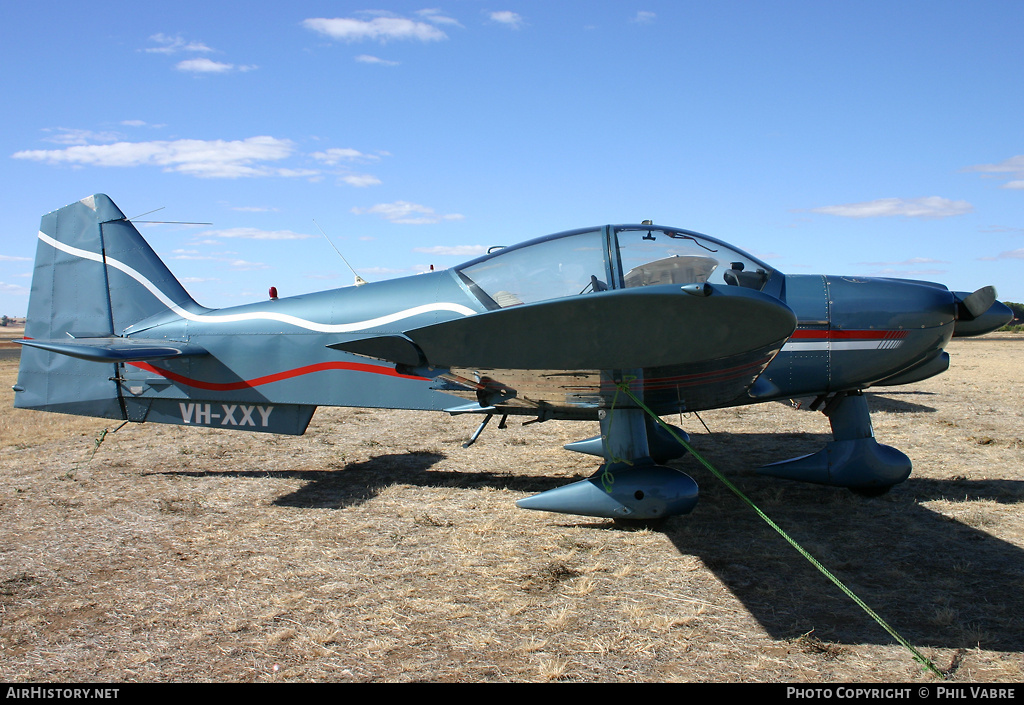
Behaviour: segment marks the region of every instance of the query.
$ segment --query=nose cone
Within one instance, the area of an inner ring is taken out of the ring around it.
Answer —
[[[999,301],[992,301],[986,309],[983,305],[989,303],[986,297],[980,307],[977,303],[980,293],[987,293],[990,289],[993,300],[996,292],[990,287],[986,287],[968,295],[964,292],[955,292],[954,295],[960,300],[959,315],[954,328],[954,337],[966,337],[982,335],[996,330],[1009,323],[1014,317],[1012,310]],[[971,310],[976,311],[984,309],[976,315]]]

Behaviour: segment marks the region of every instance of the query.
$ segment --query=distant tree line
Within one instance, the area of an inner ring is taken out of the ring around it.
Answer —
[[[1014,319],[999,330],[1003,331],[1024,332],[1024,304],[1012,302],[1003,302],[1006,306],[1010,308],[1014,315]]]

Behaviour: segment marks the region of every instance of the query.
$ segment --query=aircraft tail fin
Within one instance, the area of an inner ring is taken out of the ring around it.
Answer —
[[[133,225],[107,196],[99,193],[45,215],[41,220],[25,333],[26,340],[73,343],[74,339],[109,339],[122,337],[131,326],[170,310],[205,311],[186,292]],[[23,346],[14,406],[110,418],[127,418],[120,395],[117,363],[103,364],[73,356],[52,345],[47,349],[43,346]]]

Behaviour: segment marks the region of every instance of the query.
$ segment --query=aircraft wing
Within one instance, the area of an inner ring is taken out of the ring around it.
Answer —
[[[440,380],[440,389],[510,413],[530,413],[538,409],[573,409],[605,407],[614,394],[613,371],[642,372],[647,399],[657,398],[672,408],[707,408],[745,393],[796,328],[794,313],[777,299],[754,290],[737,287],[696,284],[641,287],[613,290],[505,308],[406,331],[403,335],[388,335],[335,343],[329,347],[393,362]]]

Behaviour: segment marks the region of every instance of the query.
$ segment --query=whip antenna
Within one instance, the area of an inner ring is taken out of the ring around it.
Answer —
[[[324,237],[329,243],[353,274],[355,278],[355,285],[360,286],[365,284],[368,282],[360,276],[348,262],[346,258],[342,254],[338,248],[337,248],[324,231],[314,219],[313,221]]]
[[[166,207],[161,207],[139,215],[132,218],[126,218],[125,220],[129,222],[164,224],[175,224],[198,225],[212,225],[212,223],[206,222],[167,221],[163,221],[137,220],[141,217],[164,209]]]

